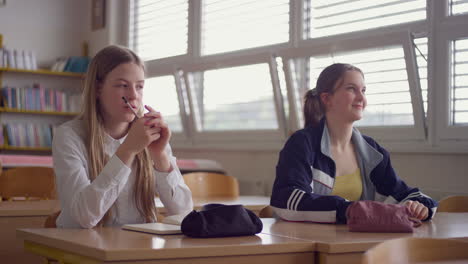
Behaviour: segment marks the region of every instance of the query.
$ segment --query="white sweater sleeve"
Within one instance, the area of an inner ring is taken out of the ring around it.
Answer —
[[[92,228],[99,222],[115,201],[128,180],[131,170],[115,155],[112,156],[96,179],[92,183],[89,179],[88,164],[88,157],[85,145],[83,141],[73,129],[69,127],[60,127],[56,129],[53,140],[52,150],[57,190],[62,208],[68,208],[71,218],[83,228]]]
[[[172,151],[170,146],[168,145],[165,150],[169,157],[172,168],[172,171],[168,173],[166,172],[161,172],[154,170],[156,181],[156,189],[160,197],[161,201],[164,205],[166,209],[167,215],[172,215],[186,213],[190,212],[193,208],[193,204],[191,192],[187,185],[185,183],[176,162],[176,158],[172,155]]]

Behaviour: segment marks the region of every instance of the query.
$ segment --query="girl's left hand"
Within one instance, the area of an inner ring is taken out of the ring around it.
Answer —
[[[153,156],[160,156],[165,154],[164,151],[171,137],[171,132],[167,124],[164,120],[161,114],[146,104],[145,107],[149,112],[145,113],[143,117],[146,119],[145,126],[154,127],[159,128],[160,137],[152,142],[148,145],[148,149]]]
[[[428,216],[428,208],[424,205],[421,203],[417,201],[407,200],[404,204],[410,211],[413,217],[418,218],[416,219],[422,220],[426,219]]]

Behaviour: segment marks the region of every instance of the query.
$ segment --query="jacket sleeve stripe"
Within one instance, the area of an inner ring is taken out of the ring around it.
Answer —
[[[294,189],[290,196],[289,197],[287,203],[287,208],[290,209],[291,209],[291,204],[292,202],[295,198],[296,194],[299,190],[298,189]]]
[[[418,192],[411,193],[406,197],[399,202],[402,203],[412,198],[421,197],[429,198],[429,197],[421,192],[418,191]]]
[[[306,192],[301,191],[301,193],[299,194],[297,199],[294,205],[294,208],[293,208],[296,212],[297,210],[297,208],[300,201],[305,193]]]

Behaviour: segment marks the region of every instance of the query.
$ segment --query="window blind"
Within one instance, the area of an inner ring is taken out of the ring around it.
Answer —
[[[163,76],[159,77],[150,78],[145,80],[143,102],[145,105],[149,105],[157,111],[161,112],[165,121],[173,132],[182,132],[182,124],[180,115],[180,111],[174,77],[172,76]]]
[[[452,99],[451,120],[453,125],[464,125],[468,124],[468,39],[461,39],[452,42],[452,62],[451,91]]]
[[[353,64],[363,71],[365,80],[366,88],[367,106],[363,115],[363,119],[356,123],[357,126],[402,126],[414,125],[414,120],[405,61],[403,48],[400,46],[391,46],[368,50],[349,52],[351,53],[331,54],[331,56],[315,57],[310,57],[310,88],[316,87],[316,81],[321,71],[330,64],[337,62]]]
[[[289,0],[258,0],[254,1],[250,0],[204,0],[202,8],[202,54],[211,54],[244,49],[286,42],[289,40]]]
[[[306,19],[309,23],[310,37],[314,38],[374,28],[426,19],[426,0],[381,0],[377,1],[373,0],[310,0],[308,7],[309,14]]]
[[[203,116],[200,117],[202,127],[197,127],[198,130],[207,131],[240,130],[276,129],[278,128],[271,84],[271,80],[269,70],[269,66],[267,63],[236,67],[211,70],[204,72],[203,88]]]
[[[468,0],[451,0],[450,3],[450,11],[452,15],[456,15],[468,13]]]
[[[186,54],[188,47],[188,0],[132,0],[130,8],[130,30],[129,39],[130,47],[134,50],[145,60],[149,60]]]

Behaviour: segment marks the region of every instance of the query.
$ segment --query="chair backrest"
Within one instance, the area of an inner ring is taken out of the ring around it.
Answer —
[[[47,217],[44,223],[44,227],[47,228],[57,228],[56,221],[61,212],[61,210],[60,210],[56,212],[55,212]]]
[[[274,214],[274,212],[271,206],[267,205],[269,206],[267,206],[260,210],[259,215],[260,218],[272,218]]]
[[[18,168],[14,168],[4,171],[0,176],[0,196],[7,199],[14,197],[39,198],[40,199],[56,199],[55,180],[53,168],[43,167],[20,167]]]
[[[439,201],[439,205],[437,209],[437,212],[468,212],[468,196],[449,196]]]
[[[410,237],[390,240],[383,242],[368,250],[364,255],[362,263],[365,264],[384,264],[397,263],[401,264],[422,263],[431,261],[456,260],[468,260],[468,242],[450,239],[418,238]]]
[[[231,176],[226,175],[222,174],[205,172],[194,172],[192,173],[188,173],[183,175],[184,180],[187,185],[190,189],[194,198],[226,197],[239,197],[239,187],[237,179]]]

